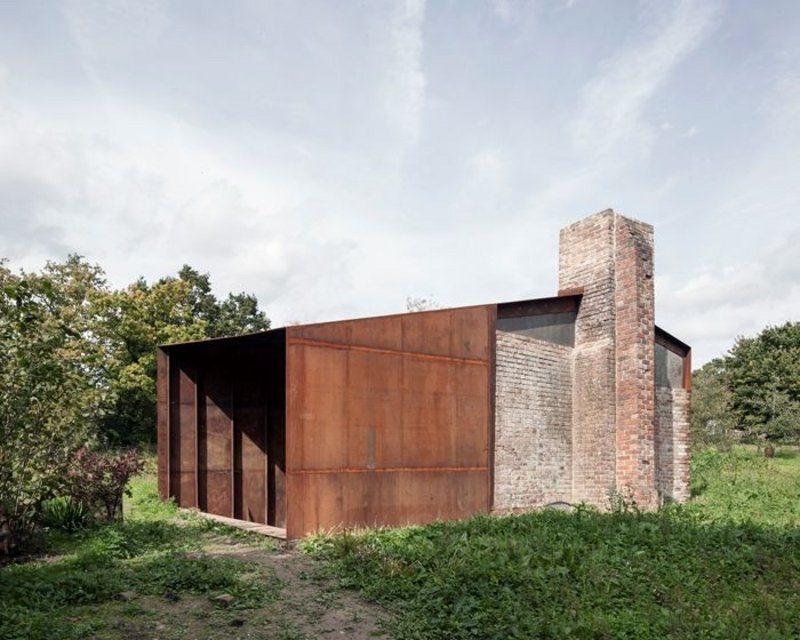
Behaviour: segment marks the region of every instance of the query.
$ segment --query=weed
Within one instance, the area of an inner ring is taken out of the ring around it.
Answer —
[[[157,500],[154,478],[137,478],[132,483],[133,496],[126,508],[126,520],[69,533],[52,531],[49,538],[50,548],[61,554],[55,559],[9,565],[0,570],[0,637],[4,640],[71,639],[93,637],[109,623],[100,612],[112,606],[118,615],[123,609],[136,612],[136,604],[114,604],[119,593],[133,590],[143,596],[165,596],[183,594],[210,595],[228,593],[234,596],[233,610],[257,607],[276,598],[281,588],[280,581],[262,566],[231,558],[214,558],[203,554],[201,548],[212,536],[224,534],[231,535],[233,530],[220,526],[209,526],[208,521],[197,517],[179,518],[175,505]]]
[[[396,638],[466,639],[523,638],[789,638],[800,628],[800,546],[797,493],[800,471],[794,458],[766,459],[749,450],[735,449],[728,453],[707,452],[696,459],[695,480],[705,484],[701,500],[687,506],[671,505],[656,513],[642,513],[624,499],[612,513],[602,513],[583,507],[570,514],[551,510],[501,518],[479,517],[462,522],[312,537],[301,545],[305,551],[326,560],[330,571],[343,583],[386,605],[396,614],[390,628]]]
[[[92,520],[91,514],[83,502],[64,496],[44,501],[42,505],[42,510],[43,522],[45,526],[62,530],[68,532],[73,532],[88,527]]]

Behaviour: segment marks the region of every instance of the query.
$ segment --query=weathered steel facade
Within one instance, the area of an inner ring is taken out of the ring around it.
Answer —
[[[477,513],[529,508],[557,500],[588,501],[601,507],[605,494],[629,488],[643,507],[686,498],[688,489],[688,419],[690,348],[652,324],[652,228],[606,210],[562,231],[561,295],[557,297],[289,327],[240,337],[164,346],[158,350],[159,489],[162,497],[173,496],[180,506],[284,529],[290,539],[315,531],[376,525],[397,525],[461,518]],[[644,441],[632,455],[627,449]]]
[[[158,400],[159,478],[161,496],[174,496],[179,505],[219,515],[285,528],[290,539],[318,530],[379,524],[392,525],[463,517],[491,509],[490,444],[492,429],[492,353],[496,305],[483,306],[291,327],[243,337],[164,346],[158,350]]]
[[[279,330],[232,340],[216,340],[163,347],[158,350],[158,394],[159,491],[162,496],[173,496],[179,505],[223,516],[284,527],[286,522],[285,435],[285,331]]]
[[[291,538],[318,529],[378,524],[396,524],[458,518],[489,509],[489,450],[491,403],[491,341],[494,307],[485,306],[288,328],[287,333],[287,491],[289,498],[287,533]]]

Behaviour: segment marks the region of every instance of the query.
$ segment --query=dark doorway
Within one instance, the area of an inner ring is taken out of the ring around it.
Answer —
[[[176,497],[180,506],[195,506],[208,513],[285,528],[285,346],[282,332],[271,332],[237,339],[181,345],[169,349],[170,387],[170,478],[177,478],[180,483],[170,483],[170,494]]]

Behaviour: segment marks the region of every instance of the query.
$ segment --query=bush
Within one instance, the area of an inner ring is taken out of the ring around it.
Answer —
[[[121,519],[123,495],[131,495],[127,486],[130,479],[144,468],[144,458],[135,450],[113,455],[92,451],[83,447],[74,454],[67,473],[68,481],[68,492],[73,501],[84,504],[91,515],[101,521],[113,521]]]

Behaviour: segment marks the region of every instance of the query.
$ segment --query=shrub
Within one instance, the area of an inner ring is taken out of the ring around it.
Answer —
[[[144,460],[140,454],[134,450],[114,455],[97,452],[83,447],[75,453],[70,463],[67,475],[68,479],[68,492],[72,499],[85,505],[93,516],[102,521],[112,521],[121,519],[123,495],[131,495],[127,486],[130,479],[144,468]]]

